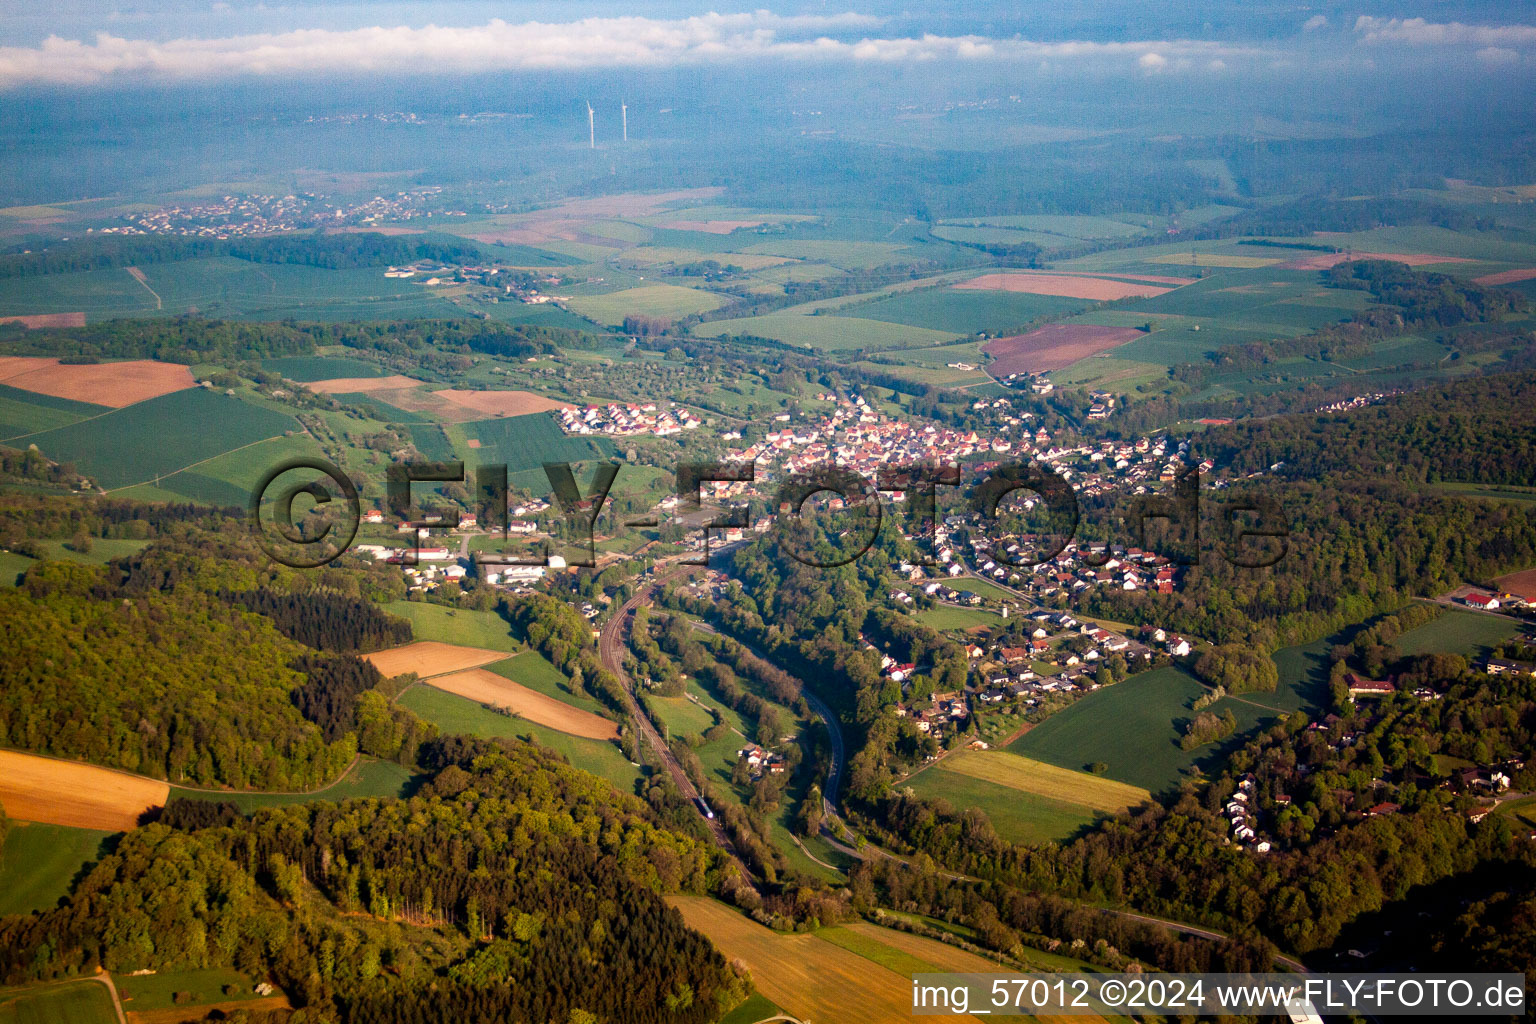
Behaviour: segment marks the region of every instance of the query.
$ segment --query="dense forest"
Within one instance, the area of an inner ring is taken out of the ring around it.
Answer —
[[[745,984],[703,937],[687,929],[660,894],[711,891],[719,855],[707,844],[658,827],[643,803],[531,745],[457,742],[427,756],[448,763],[410,800],[357,800],[284,807],[242,817],[230,806],[172,801],[160,823],[131,832],[89,873],[59,909],[0,920],[0,977],[10,983],[106,968],[115,972],[224,966],[275,979],[296,1005],[357,1024],[473,1019],[523,1022],[705,1024],[742,999]]]
[[[58,243],[38,252],[0,254],[0,278],[22,278],[225,256],[261,263],[290,263],[334,269],[350,269],[405,264],[423,260],[445,263],[468,263],[482,259],[480,246],[458,238],[386,235],[378,232],[345,233],[300,232],[280,235],[229,239],[153,236],[112,236]]]

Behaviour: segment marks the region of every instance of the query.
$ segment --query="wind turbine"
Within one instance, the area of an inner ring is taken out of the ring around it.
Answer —
[[[627,103],[621,103],[622,135],[623,141],[627,143]]]
[[[587,108],[589,119],[589,148],[595,149],[595,131],[594,110],[589,101],[587,101]]]

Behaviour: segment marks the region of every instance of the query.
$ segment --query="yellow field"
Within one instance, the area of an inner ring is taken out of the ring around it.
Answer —
[[[521,717],[575,736],[599,740],[616,740],[618,733],[615,723],[523,686],[495,673],[477,668],[431,679],[430,685],[481,704],[490,704],[510,710]]]
[[[1148,791],[1131,785],[1056,766],[1004,751],[979,751],[961,750],[944,757],[942,765],[950,771],[1017,790],[1110,813],[1119,813],[1152,799]]]
[[[1283,261],[1278,259],[1229,254],[1197,253],[1193,259],[1189,253],[1169,253],[1169,254],[1148,258],[1145,262],[1176,265],[1214,267],[1240,269],[1250,269],[1270,266]]]
[[[507,652],[428,641],[420,641],[414,643],[362,656],[387,677],[413,672],[423,678],[471,669],[507,658]]]
[[[140,815],[149,809],[165,805],[169,789],[167,783],[99,767],[0,749],[0,803],[9,817],[32,822],[121,832],[136,827]]]

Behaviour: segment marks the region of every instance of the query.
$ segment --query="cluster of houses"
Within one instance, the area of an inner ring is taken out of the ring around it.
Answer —
[[[1162,594],[1173,593],[1179,581],[1178,568],[1165,556],[1135,547],[1127,548],[1096,549],[1084,544],[1069,545],[1053,558],[1027,568],[1012,563],[1026,561],[1028,538],[996,539],[973,535],[970,542],[979,572],[1015,587],[1034,600],[1044,602],[1060,595],[1076,595],[1097,587],[1108,587],[1128,591],[1148,591]],[[1009,560],[1000,565],[998,557]]]
[[[896,705],[895,713],[898,717],[911,718],[917,731],[941,742],[946,738],[948,728],[964,722],[971,714],[963,693],[935,694],[928,705],[920,708],[903,703]]]
[[[561,409],[558,414],[559,421],[565,433],[581,435],[602,434],[614,436],[648,435],[661,437],[673,435],[698,428],[702,423],[691,411],[674,403],[648,403],[610,403],[606,406],[568,407]]]
[[[1461,602],[1469,608],[1482,611],[1496,611],[1502,609],[1536,608],[1536,602],[1516,593],[1508,591],[1497,592],[1471,591],[1460,597]]]
[[[289,232],[319,225],[334,227],[351,224],[409,220],[421,216],[420,201],[443,190],[435,186],[397,192],[391,197],[375,196],[359,202],[335,203],[316,193],[228,195],[196,204],[170,206],[146,211],[132,211],[123,215],[124,224],[105,227],[96,233],[127,235],[159,234],[225,238]]]
[[[1253,805],[1254,781],[1251,775],[1240,780],[1237,787],[1224,809],[1224,814],[1229,824],[1232,840],[1240,844],[1250,845],[1254,851],[1261,854],[1268,853],[1273,846],[1269,840],[1260,837],[1257,828],[1259,821],[1258,808]]]
[[[751,778],[755,781],[766,775],[782,774],[788,768],[783,755],[763,748],[753,743],[749,743],[737,751],[738,759],[744,761],[750,770]]]

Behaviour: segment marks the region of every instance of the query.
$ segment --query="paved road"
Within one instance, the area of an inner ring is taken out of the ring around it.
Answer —
[[[701,800],[701,795],[640,706],[634,692],[634,683],[622,666],[626,640],[636,609],[651,602],[658,586],[692,567],[674,567],[660,571],[650,582],[641,586],[600,631],[598,643],[600,657],[605,667],[619,679],[628,711],[647,742],[656,753],[678,789],[688,801]],[[718,817],[713,819],[702,819],[715,841],[740,867],[744,881],[755,886],[752,873],[746,868]]]

